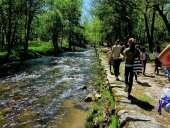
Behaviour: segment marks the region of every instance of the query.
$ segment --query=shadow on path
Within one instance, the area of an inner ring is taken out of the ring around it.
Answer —
[[[150,111],[155,108],[154,107],[154,106],[147,102],[143,101],[140,100],[131,95],[131,96],[127,98],[130,100],[131,100],[131,104],[135,104],[136,105],[142,109],[147,110],[145,111]]]
[[[165,76],[167,75],[161,74],[157,74],[157,76]]]
[[[144,77],[156,78],[154,77],[156,76],[150,75],[146,75],[145,73]]]
[[[152,86],[147,83],[148,82],[143,82],[137,81],[138,84],[146,87],[150,87]]]

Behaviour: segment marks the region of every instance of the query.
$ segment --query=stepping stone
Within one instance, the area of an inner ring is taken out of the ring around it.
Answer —
[[[155,122],[154,124],[154,122],[144,121],[131,121],[133,122],[129,122],[126,126],[125,124],[125,127],[134,128],[161,128],[163,127],[159,124]]]
[[[144,115],[137,113],[132,114],[128,113],[124,112],[126,113],[122,113],[122,115],[120,115],[119,120],[119,127],[123,127],[126,126],[124,127],[135,128],[161,128],[161,125],[159,123],[155,122],[155,119],[153,117]]]

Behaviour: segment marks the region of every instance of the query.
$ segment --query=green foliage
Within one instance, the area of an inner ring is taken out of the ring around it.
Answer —
[[[51,42],[47,42],[37,41],[34,41],[30,42],[30,45],[29,50],[33,52],[37,52],[43,54],[44,54],[48,53],[52,51],[53,47]]]
[[[91,44],[100,45],[104,45],[104,43],[106,43],[108,47],[109,46],[113,45],[113,42],[118,38],[125,42],[126,42],[129,37],[133,37],[137,39],[140,44],[144,46],[147,44],[150,48],[150,52],[156,41],[157,42],[158,42],[163,39],[164,40],[168,41],[169,39],[169,33],[167,26],[165,26],[165,21],[161,18],[159,13],[155,12],[155,20],[153,20],[153,16],[155,9],[155,5],[161,6],[163,10],[162,12],[166,15],[166,18],[170,17],[169,13],[169,1],[162,1],[148,0],[144,1],[134,0],[128,1],[124,0],[118,1],[120,0],[110,1],[93,0],[93,2],[92,7],[90,11],[94,18],[92,18],[91,22],[84,23],[85,31],[85,33],[87,40],[91,42]],[[152,36],[152,32],[153,34],[153,39]]]
[[[105,117],[104,119],[103,115],[100,115],[96,117],[94,122],[101,123],[105,121]]]
[[[5,51],[0,51],[0,58],[5,58],[3,57],[7,55],[7,52]]]
[[[95,125],[93,124],[99,124],[105,121],[104,112],[106,108],[106,106],[107,108],[108,106],[111,113],[113,109],[114,111],[115,104],[114,99],[111,93],[106,86],[104,82],[105,74],[104,76],[104,71],[102,66],[97,65],[95,68],[96,68],[98,73],[97,72],[98,76],[95,86],[96,90],[96,91],[101,94],[102,94],[102,98],[100,99],[98,99],[94,100],[96,101],[92,111],[90,111],[90,113],[88,115],[87,119],[86,128],[91,128]],[[111,119],[115,122],[110,121],[115,124],[116,120],[116,119],[113,120],[113,118]]]
[[[24,47],[25,50],[28,46],[27,45],[27,39],[32,40],[41,39],[42,41],[46,41],[53,40],[55,48],[58,43],[59,42],[64,42],[61,40],[65,40],[69,38],[70,32],[74,36],[78,34],[83,35],[83,32],[79,23],[80,22],[82,5],[82,0],[53,0],[55,1],[47,0],[37,0],[33,1],[25,0],[27,1],[19,0],[14,0],[13,2],[2,0],[0,0],[0,12],[1,10],[0,19],[0,46],[6,50],[14,50],[16,46],[20,46],[19,50],[20,49],[24,49],[21,47],[25,46]],[[23,45],[21,45],[18,45],[19,43]]]
[[[107,127],[110,128],[117,128],[118,126],[118,117],[114,115],[112,115],[111,119],[112,117],[111,122],[111,124]]]
[[[149,97],[145,95],[142,95],[140,98],[141,101],[148,103],[152,102],[152,99]]]
[[[85,128],[93,128],[93,122],[87,122]]]
[[[165,42],[170,40],[169,33],[170,31],[165,23],[167,18],[168,25],[170,16],[169,9],[170,2],[166,0],[161,1],[149,0],[144,1],[134,0],[129,1],[125,0],[106,1],[100,0],[93,0],[91,6],[90,13],[92,18],[81,24],[80,23],[82,11],[82,6],[83,0],[39,0],[31,1],[15,0],[12,2],[4,0],[0,0],[0,12],[1,10],[0,19],[0,48],[10,52],[7,50],[11,49],[12,51],[19,46],[18,50],[27,47],[26,39],[33,40],[40,39],[43,41],[48,41],[53,39],[51,38],[57,37],[53,41],[57,46],[59,42],[65,41],[70,45],[71,41],[77,42],[81,42],[88,43],[92,45],[102,45],[107,44],[107,46],[111,46],[116,39],[118,38],[125,42],[126,42],[129,37],[132,36],[138,40],[138,42],[145,46],[147,43],[151,47],[152,40],[153,42],[153,47],[157,42]],[[155,10],[155,5],[162,8],[161,11],[165,17],[165,20],[156,10],[155,17],[155,21],[153,21],[153,15]],[[151,38],[152,32],[152,28],[154,28],[153,35],[153,39]]]
[[[88,40],[90,44],[95,44],[95,45],[99,44],[102,38],[101,27],[101,22],[97,17],[93,19],[91,23],[92,24],[85,24],[87,23],[84,24],[85,30],[84,34],[85,34],[86,39]]]

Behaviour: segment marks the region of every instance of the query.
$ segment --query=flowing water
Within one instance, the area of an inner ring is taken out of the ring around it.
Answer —
[[[97,78],[96,68],[97,62],[94,49],[89,49],[83,52],[67,52],[62,54],[58,57],[46,57],[24,61],[25,62],[15,62],[7,64],[0,68],[0,108],[0,127],[10,127],[15,128],[22,127],[41,128],[52,127],[57,128],[62,127],[60,128],[73,127],[81,127],[83,120],[85,120],[86,114],[90,107],[89,105],[83,101],[87,94],[88,94],[94,90],[94,84]],[[87,86],[87,90],[82,90],[82,86]]]

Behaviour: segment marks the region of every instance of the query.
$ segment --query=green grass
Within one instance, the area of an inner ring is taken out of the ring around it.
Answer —
[[[50,42],[35,41],[31,41],[29,42],[28,53],[30,57],[28,58],[35,58],[41,55],[52,55],[53,53],[53,46],[51,42],[49,41]],[[23,52],[23,46],[19,48],[19,50],[16,49],[12,51],[12,53],[9,57],[9,59],[15,60],[19,59],[22,55],[23,54],[19,52]],[[0,51],[0,58],[4,58],[7,54],[7,50],[5,51]]]
[[[112,117],[112,121],[111,124],[107,127],[110,128],[117,128],[118,124],[118,117],[114,115],[112,115],[111,119]]]
[[[143,95],[138,99],[144,102],[151,103],[152,101],[153,100],[149,97],[145,95]]]
[[[7,52],[3,51],[0,51],[0,56],[4,56],[8,53]]]
[[[43,55],[54,55],[54,48],[52,42],[52,41],[45,42],[43,41],[38,40],[36,41],[29,41],[28,48],[28,55],[27,59],[35,58],[39,57]],[[24,47],[22,43],[21,45],[14,47],[16,48],[12,50],[12,53],[9,58],[13,60],[15,60],[21,58],[22,58],[22,57],[24,50],[23,51]],[[64,40],[61,46],[61,42],[58,43],[59,49],[65,47],[63,48],[68,48],[68,42],[65,41],[67,40]],[[0,51],[0,59],[5,57],[7,54],[7,50],[5,51]],[[82,48],[75,47],[74,51],[84,51],[84,49]],[[25,58],[24,56],[23,58]],[[62,52],[62,49],[61,50]]]
[[[121,62],[119,71],[120,73],[121,78],[124,78],[124,72],[125,66],[125,62]]]
[[[96,81],[95,87],[97,92],[98,92],[102,94],[102,98],[100,99],[96,99],[95,106],[94,105],[93,109],[89,114],[87,119],[86,128],[90,128],[94,127],[94,124],[99,124],[105,121],[105,118],[103,112],[105,111],[106,107],[109,107],[110,113],[112,115],[113,115],[115,114],[111,112],[113,111],[115,106],[115,102],[113,97],[110,91],[107,87],[104,81],[105,80],[104,69],[104,68],[98,65],[99,66],[96,66],[98,77]],[[112,125],[116,127],[117,127],[117,119],[116,115],[111,117],[111,127]]]
[[[0,58],[4,58],[7,54],[7,52],[5,51],[0,51]]]
[[[53,51],[53,46],[51,42],[45,42],[39,41],[35,42],[37,41],[32,41],[31,43],[30,41],[29,48],[28,49],[33,52],[43,53],[47,53]]]

